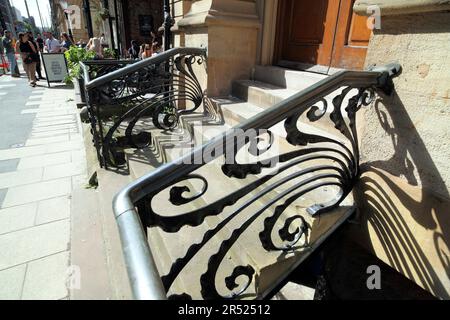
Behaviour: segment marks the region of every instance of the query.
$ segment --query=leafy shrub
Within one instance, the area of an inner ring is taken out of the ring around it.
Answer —
[[[116,51],[110,48],[105,48],[103,51],[103,57],[106,59],[110,58],[115,59],[117,58],[116,53]]]
[[[68,65],[69,72],[64,81],[69,84],[73,83],[74,79],[80,78],[82,71],[80,64],[80,62],[94,59],[96,55],[94,51],[89,51],[84,48],[80,48],[73,45],[70,49],[65,52],[65,55]]]

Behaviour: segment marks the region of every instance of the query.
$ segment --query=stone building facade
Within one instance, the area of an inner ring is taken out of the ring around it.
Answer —
[[[151,38],[150,31],[153,31],[156,35],[163,22],[163,1],[148,1],[128,0],[124,0],[122,4],[123,8],[126,46],[130,46],[131,40],[134,40],[141,44],[150,42]]]
[[[6,29],[11,31],[15,35],[14,21],[14,17],[15,15],[9,1],[7,0],[0,0],[0,31],[6,30]]]
[[[156,35],[163,24],[163,5],[162,1],[154,0],[149,1],[127,0],[69,0],[65,1],[53,0],[52,5],[54,27],[59,33],[71,31],[76,42],[81,40],[86,43],[90,39],[89,30],[89,24],[91,24],[92,36],[99,37],[104,34],[109,47],[112,47],[121,52],[122,55],[126,55],[126,50],[130,45],[131,40],[136,40],[139,44],[150,42],[151,37],[149,32],[153,31]],[[70,25],[64,11],[65,8],[74,8],[73,14],[69,16]],[[104,17],[105,7],[108,11],[108,16]],[[90,15],[87,15],[86,7],[89,7]]]

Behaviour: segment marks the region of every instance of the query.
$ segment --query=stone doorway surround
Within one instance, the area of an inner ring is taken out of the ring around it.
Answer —
[[[176,24],[173,30],[182,35],[184,46],[207,47],[208,51],[208,72],[199,70],[199,79],[208,91],[208,95],[212,97],[227,96],[230,92],[232,81],[239,79],[249,79],[257,62],[258,38],[258,31],[261,25],[257,10],[257,4],[255,0],[201,0],[192,2],[190,9]]]
[[[396,15],[416,13],[422,13],[439,11],[450,10],[450,1],[434,0],[356,0],[353,10],[357,15],[370,16],[373,12],[370,7],[377,6],[381,9],[381,15]],[[262,23],[259,47],[259,57],[258,62],[262,65],[271,65],[273,62],[275,43],[278,8],[278,4],[280,0],[256,0]]]

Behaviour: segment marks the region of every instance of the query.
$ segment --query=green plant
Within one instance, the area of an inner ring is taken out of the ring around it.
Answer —
[[[81,74],[81,69],[80,62],[94,59],[95,55],[95,51],[89,51],[84,48],[79,48],[73,45],[70,49],[65,52],[65,55],[68,65],[69,72],[64,81],[68,84],[73,83],[74,79],[80,78]]]
[[[109,10],[106,8],[101,8],[99,11],[99,13],[100,17],[104,20],[108,19],[110,16]]]
[[[109,10],[105,8],[101,8],[97,10],[94,16],[94,21],[96,25],[100,25],[103,21],[107,20],[110,16]]]
[[[106,58],[110,58],[115,59],[117,58],[116,51],[113,49],[109,48],[105,48],[103,52],[103,57]]]

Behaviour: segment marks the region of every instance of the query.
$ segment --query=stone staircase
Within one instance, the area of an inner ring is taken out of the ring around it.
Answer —
[[[162,134],[155,129],[153,136],[155,140],[154,146],[144,150],[127,150],[128,172],[120,174],[113,171],[98,170],[98,189],[90,191],[97,199],[99,213],[98,223],[102,224],[103,262],[96,272],[102,272],[109,281],[104,285],[108,298],[116,299],[131,298],[118,235],[111,207],[112,197],[125,185],[145,175],[164,163],[175,160],[183,153],[191,150],[192,145],[202,145],[221,133],[235,126],[323,79],[325,75],[289,70],[277,67],[256,66],[252,80],[239,80],[234,82],[231,96],[224,98],[210,98],[211,103],[219,115],[207,117],[202,111],[196,114],[183,117],[181,128],[175,132]],[[234,265],[252,265],[255,269],[255,280],[246,291],[245,299],[252,299],[265,296],[272,291],[337,228],[354,212],[352,196],[348,196],[341,206],[332,212],[314,218],[306,212],[306,208],[313,204],[326,202],[323,199],[331,199],[336,190],[331,187],[306,195],[295,201],[282,215],[286,217],[301,213],[310,229],[304,240],[304,245],[285,253],[277,251],[269,252],[263,249],[258,234],[262,231],[267,213],[259,216],[227,254],[216,277],[220,289],[224,296],[227,291],[222,280],[231,274]],[[236,206],[258,193],[256,189],[233,206],[226,207],[220,215],[207,217],[204,223],[196,227],[185,226],[176,233],[168,233],[157,227],[148,229],[148,239],[161,276],[169,273],[174,261],[184,256],[191,245],[200,242],[207,231],[215,227],[236,210]],[[169,294],[177,295],[187,293],[194,299],[201,299],[199,277],[206,271],[208,260],[218,249],[223,240],[229,238],[233,230],[246,222],[253,213],[293,184],[288,184],[263,196],[246,208],[239,218],[234,219],[207,244],[196,257],[195,262],[189,263],[170,288]],[[256,175],[243,180],[229,179],[222,173],[220,161],[213,161],[196,171],[208,180],[210,191],[196,201],[178,208],[167,208],[167,201],[153,203],[154,211],[169,215],[194,210],[220,199],[223,195],[224,186],[229,190],[237,190],[257,179]],[[303,124],[308,132],[332,137],[344,141],[337,130],[329,123]],[[282,125],[278,125],[270,129],[281,152],[293,151],[293,147],[285,140],[286,134]],[[188,183],[191,192],[199,191],[200,186],[193,183]],[[294,173],[300,169],[296,167],[286,171],[285,175]],[[317,160],[307,166],[324,164],[322,160]],[[325,99],[331,104],[333,93]],[[80,192],[80,199],[87,196]],[[101,241],[99,237],[90,241]],[[77,211],[87,211],[80,208],[76,208]],[[179,140],[187,142],[180,145]]]

